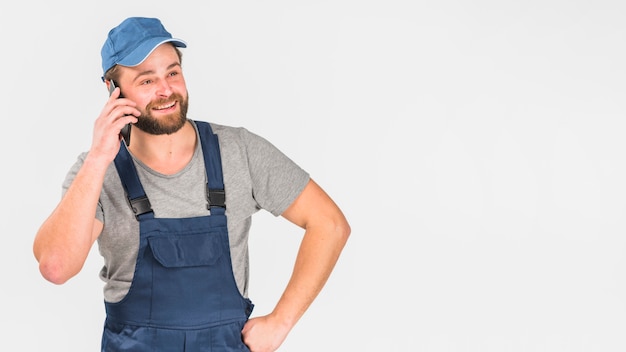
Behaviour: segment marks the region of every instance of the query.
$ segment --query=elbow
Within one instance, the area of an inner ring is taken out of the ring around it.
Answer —
[[[77,256],[78,254],[76,250],[72,250],[73,246],[65,245],[61,246],[47,240],[40,232],[36,237],[32,248],[33,254],[38,264],[38,268],[40,273],[44,279],[54,284],[59,285],[66,283],[71,278],[77,274],[82,269],[82,264]]]
[[[336,224],[335,229],[336,227],[336,232],[344,245],[347,241],[350,236],[351,232],[351,228],[348,222],[344,220],[345,221],[339,222],[341,223]]]
[[[54,284],[59,285],[63,284],[69,280],[73,276],[68,274],[66,270],[64,270],[63,266],[60,260],[48,259],[40,259],[39,262],[39,270],[44,279]]]

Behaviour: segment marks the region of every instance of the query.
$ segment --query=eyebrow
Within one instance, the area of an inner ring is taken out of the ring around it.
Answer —
[[[137,74],[133,81],[137,81],[140,77],[148,75],[155,74],[155,71],[153,70],[145,70],[147,71],[143,71]],[[178,66],[179,67],[181,66],[179,62],[176,62],[171,64],[165,69],[168,70]]]

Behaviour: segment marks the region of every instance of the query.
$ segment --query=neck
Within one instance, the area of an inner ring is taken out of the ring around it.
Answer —
[[[137,128],[133,128],[131,134],[131,141],[129,149],[133,155],[153,170],[163,174],[170,175],[178,172],[184,168],[189,162],[193,156],[196,145],[196,134],[195,129],[188,120],[183,127],[175,133],[168,135],[152,135],[140,130]]]

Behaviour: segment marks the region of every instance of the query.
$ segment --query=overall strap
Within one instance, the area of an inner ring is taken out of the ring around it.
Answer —
[[[154,218],[154,214],[151,205],[138,177],[136,169],[131,156],[126,146],[122,140],[120,143],[120,149],[114,160],[115,165],[125,190],[130,205],[137,219],[138,220]]]
[[[218,139],[217,135],[213,133],[209,123],[202,121],[194,121],[198,129],[203,153],[207,178],[207,207],[212,214],[225,214],[226,202],[225,191],[223,179],[221,156]]]

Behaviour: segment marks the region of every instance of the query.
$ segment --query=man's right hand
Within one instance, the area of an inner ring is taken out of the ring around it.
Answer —
[[[137,118],[141,113],[136,107],[136,103],[129,99],[125,98],[120,98],[120,90],[119,87],[113,91],[100,114],[100,116],[95,120],[93,133],[92,144],[89,155],[108,164],[112,162],[119,150],[120,136],[120,132],[123,127],[128,124],[137,122]]]

